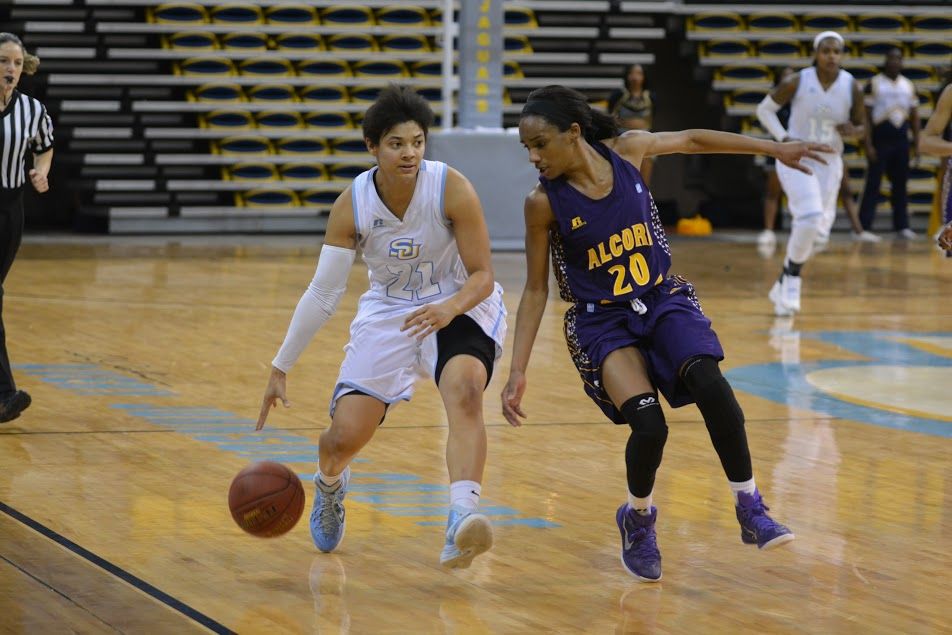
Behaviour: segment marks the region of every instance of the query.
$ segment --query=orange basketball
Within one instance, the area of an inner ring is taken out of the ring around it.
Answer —
[[[253,535],[261,537],[272,537],[284,534],[294,527],[303,513],[305,498],[303,486],[298,476],[287,467],[279,463],[268,461],[262,461],[250,465],[241,470],[232,481],[229,492],[228,501],[232,517],[241,529]]]

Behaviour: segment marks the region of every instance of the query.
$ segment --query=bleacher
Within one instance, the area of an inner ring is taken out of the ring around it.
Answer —
[[[57,162],[70,164],[70,181],[81,215],[104,219],[110,232],[245,231],[323,230],[330,205],[354,175],[370,166],[359,129],[359,117],[387,81],[414,85],[442,116],[442,1],[426,0],[405,4],[370,0],[349,4],[318,0],[260,0],[253,2],[122,0],[14,0],[9,18],[44,62],[38,79],[46,84],[44,97],[57,126]],[[651,16],[621,14],[606,1],[541,0],[505,3],[504,54],[505,125],[513,125],[529,91],[557,81],[581,89],[597,101],[618,85],[622,67],[629,62],[652,63],[643,42],[665,37]]]
[[[755,108],[774,85],[775,75],[783,67],[803,68],[812,62],[811,42],[818,32],[836,29],[847,41],[842,65],[862,83],[878,73],[886,51],[895,46],[902,50],[905,58],[903,72],[916,86],[920,102],[919,113],[924,126],[933,109],[942,74],[952,60],[952,6],[947,3],[939,6],[863,6],[852,4],[828,5],[750,5],[741,6],[682,5],[687,14],[686,39],[696,44],[699,63],[713,70],[712,89],[721,93],[725,112],[738,119],[737,129],[746,134],[767,137],[754,115]],[[928,214],[936,187],[935,173],[939,162],[933,157],[924,157],[911,171],[908,187],[910,211]],[[854,191],[863,192],[866,162],[863,145],[847,141],[844,154]],[[880,195],[880,213],[888,213],[889,182],[884,178]]]

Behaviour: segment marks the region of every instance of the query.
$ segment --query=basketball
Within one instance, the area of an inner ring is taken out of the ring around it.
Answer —
[[[233,480],[229,489],[228,502],[232,517],[240,528],[246,532],[259,537],[273,537],[285,534],[297,523],[303,512],[305,499],[303,486],[298,476],[287,467],[279,463],[268,461],[252,463],[240,471]]]

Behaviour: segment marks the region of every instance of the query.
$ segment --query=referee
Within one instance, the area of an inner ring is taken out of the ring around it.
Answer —
[[[0,91],[2,110],[0,114],[0,423],[17,418],[32,402],[27,392],[16,389],[6,348],[5,331],[2,320],[3,296],[3,284],[11,267],[20,244],[24,225],[24,217],[22,191],[26,180],[25,165],[28,149],[33,155],[33,168],[29,170],[29,181],[38,192],[43,193],[49,189],[47,178],[53,158],[53,140],[51,120],[45,108],[39,101],[21,93],[16,89],[22,73],[33,74],[39,65],[39,58],[28,54],[20,39],[14,34],[3,32],[0,36]]]

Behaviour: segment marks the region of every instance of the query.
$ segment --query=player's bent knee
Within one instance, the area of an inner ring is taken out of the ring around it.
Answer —
[[[715,359],[707,356],[700,356],[690,360],[683,366],[682,379],[695,400],[711,433],[714,438],[733,434],[744,427],[744,415],[729,383],[723,376]]]
[[[619,409],[632,430],[639,440],[663,446],[666,441],[668,433],[668,428],[656,393],[646,393],[628,399]]]

